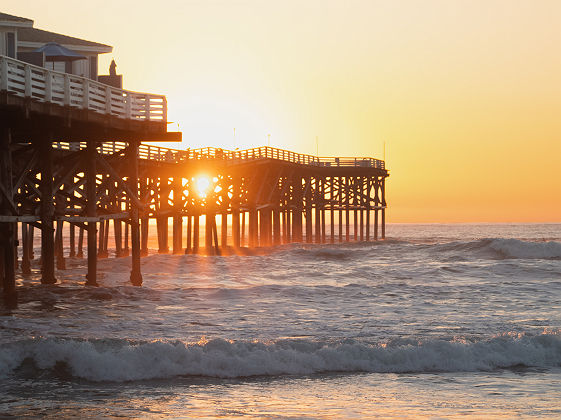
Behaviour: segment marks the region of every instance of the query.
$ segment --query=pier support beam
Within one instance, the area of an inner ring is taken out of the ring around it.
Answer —
[[[193,252],[194,254],[198,254],[199,250],[199,246],[200,238],[199,239],[200,231],[199,223],[200,221],[200,215],[196,213],[193,217],[194,222],[193,223]]]
[[[142,217],[141,222],[141,256],[148,256],[148,249],[149,227],[149,217],[145,215],[145,216]],[[124,225],[126,226],[126,230],[128,231],[128,225]],[[128,244],[128,240],[127,239],[126,244]],[[128,250],[126,252],[128,255]]]
[[[258,213],[255,208],[251,208],[248,212],[248,245],[250,248],[254,248],[258,246],[258,234],[257,230],[258,226]]]
[[[232,211],[232,234],[233,244],[234,248],[240,248],[241,245],[240,240],[240,214],[238,209],[234,208]]]
[[[187,217],[186,236],[186,243],[185,254],[187,254],[191,253],[192,249],[192,216],[188,215]]]
[[[215,222],[215,218],[214,214],[206,213],[205,218],[205,251],[207,255],[213,255],[213,222]]]
[[[31,274],[30,253],[30,249],[33,245],[31,240],[30,242],[30,227],[25,223],[21,223],[22,239],[22,260],[21,265],[22,275],[27,276]]]
[[[130,280],[133,286],[141,286],[143,281],[141,273],[140,258],[141,258],[140,241],[139,210],[140,210],[131,198],[129,201],[130,208],[131,242],[131,254],[132,258]],[[129,151],[130,155],[129,160],[131,167],[129,182],[129,187],[135,198],[138,198],[138,149],[139,143],[134,141],[129,144]]]
[[[115,245],[115,257],[121,257],[123,256],[122,245],[123,244],[122,239],[122,221],[119,219],[114,219],[113,222],[114,235]]]
[[[0,257],[0,278],[2,278],[3,292],[3,296],[6,303],[9,307],[15,307],[17,304],[17,294],[15,284],[15,264],[16,258],[15,235],[16,224],[9,222],[0,223],[0,250],[2,254]],[[6,128],[0,128],[0,181],[4,189],[7,196],[0,195],[0,214],[5,215],[9,215],[13,214],[10,201],[13,199],[13,190],[11,152],[11,131]]]
[[[281,244],[282,243],[281,234],[281,213],[278,207],[275,207],[272,212],[273,224],[273,245],[277,246]]]
[[[182,177],[175,177],[173,183],[173,202],[174,206],[173,227],[173,239],[172,237],[173,245],[173,254],[177,255],[183,252],[182,246],[183,218],[181,214],[183,206]]]
[[[383,177],[381,180],[381,193],[382,197],[381,198],[383,207],[381,211],[381,233],[382,239],[385,239],[385,224],[386,226],[385,217],[386,202],[385,195],[385,180]]]
[[[41,225],[41,284],[56,284],[55,269],[54,223],[53,225],[54,213],[53,186],[53,157],[51,139],[47,137],[44,137],[39,140],[38,146],[41,159],[41,181],[40,185],[41,199],[40,207]]]
[[[221,214],[221,247],[226,248],[228,244],[227,240],[228,226],[228,214],[229,213],[225,212]]]
[[[96,155],[97,157],[96,144],[93,140],[87,143],[86,160],[86,169],[85,173],[86,181],[86,212],[88,217],[96,217],[97,198],[96,193],[96,176],[97,172],[96,163]],[[87,223],[87,242],[88,254],[87,258],[88,264],[88,268],[86,285],[93,286],[98,286],[97,279],[97,231],[96,222],[92,221]]]

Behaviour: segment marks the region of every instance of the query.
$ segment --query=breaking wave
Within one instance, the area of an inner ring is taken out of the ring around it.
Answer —
[[[332,372],[377,372],[381,373],[424,372],[488,371],[501,368],[524,367],[548,368],[561,366],[561,335],[556,331],[537,335],[507,334],[476,342],[432,340],[421,342],[398,340],[382,345],[373,345],[350,340],[334,343],[306,340],[278,340],[273,342],[212,340],[189,344],[178,341],[135,342],[121,339],[85,340],[46,338],[24,340],[3,345],[0,351],[0,377],[15,374],[26,366],[37,374],[62,367],[70,376],[95,381],[127,381],[169,378],[179,376],[199,376],[229,378],[257,376],[298,375]]]
[[[470,251],[479,254],[487,255],[495,258],[508,259],[561,259],[561,243],[553,241],[542,242],[526,241],[516,239],[490,238],[469,242],[454,242],[436,245],[437,249],[441,251],[454,251],[463,252]]]

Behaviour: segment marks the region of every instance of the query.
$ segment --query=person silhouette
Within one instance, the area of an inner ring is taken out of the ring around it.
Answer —
[[[110,76],[116,76],[116,68],[117,66],[114,59],[112,59],[112,60],[109,67],[109,72]]]

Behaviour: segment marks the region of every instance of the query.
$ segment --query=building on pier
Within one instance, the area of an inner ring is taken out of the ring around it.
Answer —
[[[34,28],[34,20],[0,13],[0,54],[9,57],[41,66],[46,66],[40,56],[34,55],[33,51],[51,42],[59,44],[86,58],[82,60],[51,62],[49,68],[56,71],[63,72],[97,80],[98,76],[98,55],[113,52],[113,47],[101,43],[85,40],[70,36]]]

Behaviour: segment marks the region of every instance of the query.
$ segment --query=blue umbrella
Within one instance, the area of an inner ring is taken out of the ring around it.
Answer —
[[[87,59],[87,57],[81,55],[55,42],[49,42],[43,46],[33,51],[36,52],[43,52],[45,55],[45,61],[67,61],[69,62],[78,60]]]

